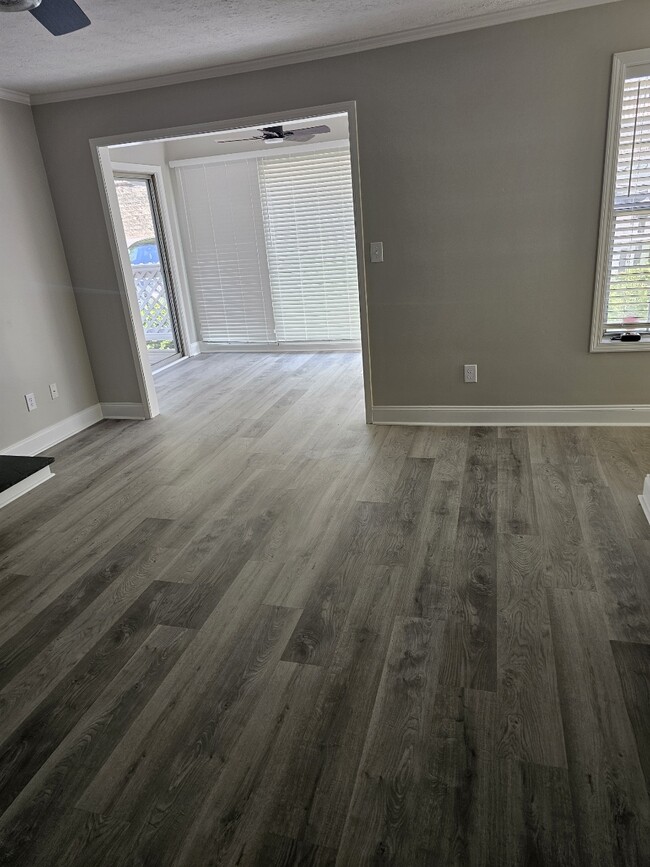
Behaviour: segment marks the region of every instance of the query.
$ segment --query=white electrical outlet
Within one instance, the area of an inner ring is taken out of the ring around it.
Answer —
[[[383,246],[383,242],[379,241],[375,242],[370,242],[370,261],[373,263],[380,263],[384,261]]]
[[[477,383],[477,364],[464,364],[464,383]]]
[[[52,400],[56,399],[59,397],[59,393],[58,388],[56,383],[50,383],[49,388]]]
[[[34,393],[24,394],[28,410],[30,412],[37,409],[37,405]]]

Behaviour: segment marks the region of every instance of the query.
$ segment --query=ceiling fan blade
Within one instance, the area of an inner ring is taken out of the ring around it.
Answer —
[[[262,135],[242,139],[214,140],[218,143],[225,144],[236,142],[262,140],[266,142],[278,142],[285,141],[289,138],[295,142],[305,142],[311,140],[315,135],[327,133],[331,131],[330,127],[326,125],[320,125],[312,127],[299,128],[294,130],[286,130],[280,125],[265,127],[261,128]],[[48,0],[43,0],[43,2],[48,2]]]
[[[90,25],[90,20],[74,0],[42,0],[41,4],[30,12],[50,33],[56,36],[63,35],[76,31]]]
[[[301,128],[293,130],[285,130],[285,136],[290,135],[293,137],[300,136],[305,134],[314,135],[328,133],[331,131],[330,127],[326,125],[320,125],[318,126]]]

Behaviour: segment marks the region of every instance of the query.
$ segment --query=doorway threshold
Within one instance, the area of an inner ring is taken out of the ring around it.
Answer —
[[[152,369],[152,374],[155,378],[159,374],[170,369],[171,368],[188,360],[189,360],[189,356],[185,356],[174,360],[165,365],[155,369]]]

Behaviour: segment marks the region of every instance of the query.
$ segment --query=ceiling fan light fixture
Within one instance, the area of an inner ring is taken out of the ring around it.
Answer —
[[[0,0],[0,11],[12,12],[15,11],[29,11],[35,9],[41,4],[42,0]]]

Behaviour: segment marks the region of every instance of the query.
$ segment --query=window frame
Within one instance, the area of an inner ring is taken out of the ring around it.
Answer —
[[[590,348],[590,352],[627,352],[650,351],[650,339],[627,343],[609,340],[603,337],[608,288],[609,260],[614,225],[612,218],[614,204],[620,133],[620,119],[622,107],[625,79],[633,77],[635,68],[648,67],[650,63],[650,48],[614,54],[613,58],[602,193],[596,273]]]

